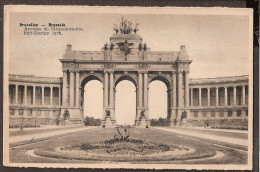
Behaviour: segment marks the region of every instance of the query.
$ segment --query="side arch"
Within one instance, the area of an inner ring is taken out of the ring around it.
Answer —
[[[158,80],[163,82],[163,84],[164,82],[168,90],[172,89],[171,88],[171,77],[167,74],[149,74],[148,82],[149,84],[153,81],[154,81]]]
[[[97,80],[101,82],[103,85],[103,76],[101,74],[95,73],[88,73],[86,74],[82,74],[80,77],[80,84],[81,88],[85,86],[84,85],[88,82],[92,80]]]

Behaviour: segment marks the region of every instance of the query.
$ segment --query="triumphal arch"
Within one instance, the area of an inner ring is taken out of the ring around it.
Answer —
[[[109,43],[105,43],[100,51],[73,51],[72,45],[67,45],[66,51],[61,60],[63,73],[62,96],[62,102],[61,115],[67,110],[69,111],[71,120],[81,119],[83,117],[84,95],[84,87],[86,83],[92,80],[99,80],[103,85],[103,109],[102,126],[107,127],[116,125],[115,110],[115,88],[118,83],[123,80],[128,80],[135,84],[137,101],[135,122],[136,126],[149,127],[149,120],[148,97],[149,83],[155,80],[159,80],[165,83],[167,87],[168,101],[168,118],[173,126],[181,122],[182,118],[190,113],[189,104],[190,99],[189,96],[189,66],[192,62],[188,56],[184,45],[181,45],[179,51],[152,51],[142,38],[138,33],[138,23],[134,27],[130,21],[122,19],[121,24],[114,26],[114,33],[110,38]]]

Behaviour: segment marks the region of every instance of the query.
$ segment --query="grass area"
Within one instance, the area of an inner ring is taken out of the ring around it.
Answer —
[[[198,163],[203,164],[208,164],[209,162],[212,164],[247,164],[247,153],[230,149],[201,142],[184,138],[177,134],[168,132],[161,131],[154,129],[135,129],[130,137],[132,139],[137,139],[142,140],[153,143],[171,145],[178,145],[192,148],[198,150],[189,156],[193,156],[192,159],[199,155],[205,155],[209,152],[221,151],[226,155],[219,159],[207,161],[196,160],[192,161],[176,161],[172,160],[160,162],[155,163],[190,163],[194,164]],[[112,139],[117,132],[114,128],[109,129],[95,128],[96,129],[91,129],[75,134],[55,139],[24,146],[10,150],[10,162],[17,163],[32,163],[30,162],[39,163],[91,163],[92,161],[75,160],[63,159],[57,159],[34,157],[29,156],[25,152],[29,150],[35,149],[39,151],[43,151],[54,152],[57,147],[70,146],[74,144],[80,144],[85,143],[92,144],[94,143]],[[144,162],[149,164],[150,162]]]
[[[15,136],[20,136],[24,135],[37,134],[37,135],[41,133],[45,133],[50,132],[63,130],[76,128],[83,127],[85,126],[71,126],[67,127],[59,126],[61,127],[53,128],[35,128],[35,130],[34,130],[30,128],[29,130],[23,129],[25,130],[21,130],[9,131],[9,135],[10,137]]]
[[[201,129],[185,128],[176,128],[178,127],[174,128],[174,130],[179,130],[191,132],[192,129],[192,133],[208,134],[218,136],[220,136],[232,138],[244,139],[248,139],[248,134],[246,133],[234,133],[230,132],[218,131],[210,130],[204,129],[206,130]],[[171,127],[166,127],[169,128]],[[171,129],[173,129],[172,127]]]

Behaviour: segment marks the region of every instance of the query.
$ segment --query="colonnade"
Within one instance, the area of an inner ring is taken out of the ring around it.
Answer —
[[[246,89],[245,89],[247,85],[242,85],[240,86],[227,86],[209,87],[204,88],[200,87],[194,87],[190,89],[190,94],[191,98],[190,105],[192,107],[194,106],[193,101],[194,103],[194,89],[198,89],[198,94],[199,92],[198,99],[198,105],[196,106],[202,107],[202,89],[207,89],[207,105],[205,106],[221,106],[219,98],[220,98],[219,93],[219,89],[222,88],[224,89],[224,102],[222,106],[226,106],[231,105],[235,106],[238,105],[246,105]],[[233,104],[228,104],[228,98],[230,98],[228,94],[228,88],[232,88],[233,92]],[[211,96],[210,92],[212,88],[215,89],[215,105],[212,105],[211,100]],[[241,94],[239,94],[237,96],[237,87],[241,87],[242,89]],[[239,96],[241,95],[241,103],[237,103],[237,97]]]
[[[50,88],[50,104],[48,104],[48,105],[53,106],[53,89],[56,88],[57,88],[59,93],[58,94],[58,104],[56,105],[61,105],[61,101],[60,103],[61,97],[61,92],[60,87],[55,86],[37,85],[18,84],[17,84],[13,83],[15,84],[9,84],[9,86],[13,85],[15,88],[15,99],[14,103],[11,99],[12,104],[19,105],[20,103],[18,101],[19,96],[18,91],[19,86],[23,86],[23,96],[22,94],[23,100],[21,104],[26,106],[27,105],[36,105],[36,89],[37,87],[41,88],[41,105],[47,105],[45,102],[44,97],[44,92],[45,88]],[[27,98],[28,92],[27,94],[28,87],[32,87],[33,88],[32,95],[32,103],[30,103],[28,104]]]

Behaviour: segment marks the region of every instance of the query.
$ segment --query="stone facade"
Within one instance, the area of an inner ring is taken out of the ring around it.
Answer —
[[[188,56],[184,45],[180,46],[180,51],[162,52],[158,52],[152,51],[138,34],[133,32],[118,32],[110,37],[110,42],[105,44],[100,51],[74,51],[71,45],[68,45],[61,61],[63,74],[63,78],[46,78],[31,76],[9,75],[9,81],[10,119],[39,118],[55,120],[68,109],[70,116],[70,121],[79,122],[83,119],[84,91],[84,87],[87,82],[93,80],[99,80],[103,85],[103,109],[102,126],[116,126],[115,111],[115,88],[118,83],[123,80],[128,80],[134,83],[136,87],[137,108],[136,111],[136,126],[146,127],[150,125],[149,120],[148,97],[149,83],[155,80],[159,80],[165,83],[167,87],[168,101],[168,113],[167,118],[171,121],[171,125],[183,125],[183,119],[201,120],[205,118],[247,118],[248,84],[248,76],[220,78],[198,79],[190,79],[189,74],[190,70],[189,66],[192,62]]]

